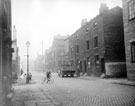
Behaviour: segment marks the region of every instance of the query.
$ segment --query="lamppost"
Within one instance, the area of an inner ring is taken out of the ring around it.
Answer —
[[[26,83],[29,83],[29,50],[30,42],[28,41],[26,42],[27,50],[27,74],[26,79]]]

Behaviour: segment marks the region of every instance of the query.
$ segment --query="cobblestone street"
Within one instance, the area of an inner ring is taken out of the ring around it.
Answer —
[[[135,87],[133,86],[123,85],[111,83],[111,81],[107,79],[102,79],[92,78],[88,80],[67,77],[63,78],[59,78],[56,73],[55,75],[54,73],[53,77],[55,80],[53,84],[41,84],[42,75],[40,74],[35,74],[34,79],[33,77],[34,82],[30,84],[26,84],[14,85],[14,95],[12,99],[14,106],[135,106]]]

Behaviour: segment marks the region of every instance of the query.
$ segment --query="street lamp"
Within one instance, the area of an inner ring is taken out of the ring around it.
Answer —
[[[28,41],[26,42],[27,50],[27,74],[26,79],[26,83],[29,83],[29,50],[30,42]]]

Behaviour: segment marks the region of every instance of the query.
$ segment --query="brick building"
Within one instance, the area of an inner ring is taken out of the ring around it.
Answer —
[[[8,104],[9,100],[8,95],[10,92],[11,88],[11,84],[12,70],[11,71],[12,63],[12,51],[11,44],[12,46],[11,31],[11,0],[0,0],[0,106],[8,106]]]
[[[135,0],[123,0],[123,15],[124,27],[125,43],[126,59],[127,71],[127,75],[128,79],[133,80],[135,80]]]
[[[69,38],[69,58],[71,62],[73,67],[76,68],[77,72],[87,73],[89,75],[99,76],[103,73],[104,73],[108,76],[118,77],[122,76],[126,76],[125,54],[124,41],[123,21],[122,14],[122,10],[120,7],[116,7],[109,10],[106,4],[101,4],[101,6],[99,10],[101,12],[97,16],[88,22],[86,22],[76,31]]]
[[[20,67],[20,62],[19,49],[17,43],[17,35],[16,28],[14,25],[13,30],[13,34],[12,47],[14,50],[14,51],[12,55],[12,78],[13,78],[12,80],[14,83],[15,79],[16,81],[19,75]]]
[[[65,55],[65,40],[67,37],[68,36],[64,36],[58,35],[54,37],[52,47],[52,52],[54,64],[55,69],[54,67],[55,70],[53,71],[58,71],[60,69],[61,65],[63,62],[65,58],[64,55],[65,57],[64,53]]]

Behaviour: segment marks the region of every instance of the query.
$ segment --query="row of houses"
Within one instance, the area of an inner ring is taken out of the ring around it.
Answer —
[[[88,23],[86,19],[82,19],[81,27],[78,29],[71,35],[64,36],[64,37],[59,35],[54,37],[53,43],[51,48],[48,50],[46,50],[45,57],[46,57],[45,61],[47,71],[48,70],[58,71],[60,68],[61,64],[70,64],[75,70],[76,68],[76,73],[80,74],[81,73],[86,74],[90,76],[100,76],[103,74],[110,77],[127,77],[128,79],[135,80],[135,26],[135,1],[133,0],[123,0],[123,9],[119,7],[118,6],[111,9],[108,8],[106,4],[101,4],[100,8],[99,9],[99,15],[89,21]]]

